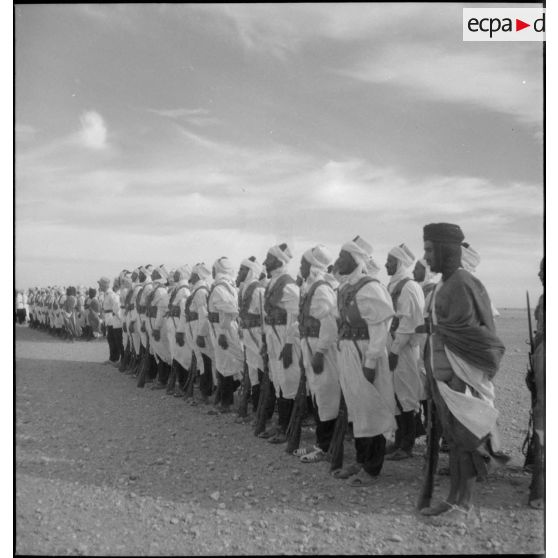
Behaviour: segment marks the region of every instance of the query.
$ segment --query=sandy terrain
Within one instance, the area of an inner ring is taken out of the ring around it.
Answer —
[[[66,343],[25,327],[16,327],[16,552],[20,554],[147,555],[249,554],[425,554],[470,553],[538,553],[544,549],[544,513],[526,507],[529,476],[522,471],[521,445],[527,427],[530,396],[524,384],[527,350],[527,327],[524,312],[504,310],[496,325],[508,351],[496,379],[497,399],[504,450],[513,457],[508,467],[491,472],[487,480],[477,485],[481,525],[445,527],[417,515],[414,506],[419,491],[424,441],[419,442],[413,460],[386,463],[379,484],[359,490],[329,476],[327,463],[305,464],[284,452],[284,446],[275,446],[254,437],[248,425],[235,424],[232,416],[208,416],[205,408],[188,406],[184,401],[149,389],[137,389],[131,378],[101,364],[109,355],[106,341]],[[446,496],[448,477],[437,476],[436,497]],[[305,428],[302,441],[311,445],[314,434]],[[352,444],[346,442],[346,456],[352,457]],[[442,466],[447,463],[447,455],[441,455]]]

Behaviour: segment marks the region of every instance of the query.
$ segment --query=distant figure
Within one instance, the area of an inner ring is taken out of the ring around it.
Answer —
[[[23,325],[25,321],[26,317],[26,311],[23,291],[19,290],[16,293],[16,321],[19,325]]]

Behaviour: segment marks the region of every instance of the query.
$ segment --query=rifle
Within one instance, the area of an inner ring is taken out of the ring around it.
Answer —
[[[183,387],[184,393],[184,399],[193,398],[193,393],[194,383],[197,371],[197,359],[196,355],[194,351],[192,351],[191,363],[188,375]]]
[[[254,431],[254,435],[256,436],[265,431],[265,428],[270,398],[272,393],[271,388],[271,382],[269,366],[269,358],[264,330],[264,318],[262,298],[260,292],[260,314],[262,333],[262,347],[263,375],[260,390],[260,395],[256,412],[256,419]]]
[[[248,416],[248,404],[251,388],[247,359],[246,354],[246,346],[243,349],[244,362],[243,371],[243,376],[241,390],[238,407],[238,417],[244,418]]]
[[[301,372],[300,377],[299,384],[289,422],[286,432],[287,440],[286,452],[292,454],[295,450],[299,448],[300,444],[302,425],[302,421],[306,412],[306,375],[301,353],[299,362],[300,372]]]
[[[526,295],[528,322],[529,336],[529,341],[528,366],[525,380],[528,388],[531,394],[531,408],[529,414],[529,423],[526,435],[522,445],[522,453],[525,457],[523,468],[529,468],[534,464],[535,460],[536,449],[533,414],[533,409],[536,403],[536,386],[534,378],[533,355],[534,357],[535,345],[533,335],[529,294],[527,290]]]
[[[348,414],[345,400],[343,395],[341,392],[339,410],[329,448],[327,454],[327,460],[330,461],[330,472],[342,468],[344,456],[344,441],[346,432],[348,428]]]
[[[441,433],[436,415],[436,408],[432,396],[426,401],[427,407],[427,446],[425,462],[423,470],[424,475],[422,488],[417,503],[417,509],[420,510],[430,506],[434,487],[434,476],[437,468]]]
[[[148,334],[146,334],[147,341],[146,342],[145,352],[141,361],[138,377],[137,386],[139,388],[143,388],[146,382],[147,375],[149,371],[150,367],[150,339]]]

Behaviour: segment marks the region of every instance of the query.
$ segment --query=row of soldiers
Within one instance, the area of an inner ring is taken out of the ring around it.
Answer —
[[[78,301],[85,293],[55,291],[30,299],[31,324],[48,319],[72,337],[102,321],[106,327],[110,364],[137,378],[138,388],[148,384],[197,404],[214,403],[209,413],[231,413],[236,395],[242,420],[251,400],[255,434],[273,444],[287,444],[287,450],[308,464],[330,459],[333,475],[354,487],[368,487],[377,481],[385,460],[411,459],[416,438],[424,433],[420,410],[428,399],[430,470],[436,467],[433,449],[443,434],[449,447],[451,486],[447,499],[431,507],[432,483],[426,482],[419,506],[423,515],[442,515],[462,521],[471,516],[473,483],[490,462],[501,463],[492,380],[505,349],[495,333],[493,307],[481,282],[464,268],[474,268],[480,260],[456,224],[438,223],[424,227],[425,259],[418,260],[404,243],[390,249],[385,266],[390,281],[385,287],[377,278],[380,268],[372,256],[372,246],[359,235],[342,246],[336,261],[324,245],[311,246],[302,256],[296,280],[287,271],[293,255],[286,243],[270,247],[262,264],[252,255],[241,262],[237,273],[228,257],[219,257],[209,269],[203,262],[173,270],[149,265],[122,271],[112,284],[108,277],[99,279],[99,295]],[[316,442],[312,448],[299,447],[303,403],[309,399],[314,416]],[[342,450],[346,425],[351,425],[356,457],[355,463],[343,463]],[[193,398],[193,383],[198,382],[199,397]],[[47,297],[54,296],[57,308]]]

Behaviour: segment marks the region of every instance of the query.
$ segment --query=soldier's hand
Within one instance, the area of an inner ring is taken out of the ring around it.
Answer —
[[[153,337],[155,341],[160,341],[160,337],[161,337],[159,329],[153,329],[152,332]]]
[[[322,352],[318,351],[316,352],[315,352],[312,358],[312,368],[315,374],[320,374],[323,372],[324,368],[324,355]]]
[[[175,335],[175,339],[178,346],[183,347],[185,344],[185,336],[184,332],[176,332]]]
[[[205,340],[204,336],[198,335],[196,339],[196,345],[201,348],[205,348]]]
[[[388,358],[390,371],[394,371],[397,366],[398,362],[398,355],[394,354],[395,353],[390,352]]]
[[[373,384],[375,380],[376,373],[376,369],[374,368],[363,367],[363,373],[365,377],[369,382]]]
[[[290,343],[286,343],[283,348],[279,356],[279,359],[282,360],[283,365],[284,369],[286,369],[290,367],[293,361],[292,350],[292,344]]]
[[[146,326],[144,321],[141,325],[140,330],[140,331],[145,333],[146,331]]]
[[[226,336],[224,333],[221,333],[218,338],[218,343],[220,347],[224,350],[227,350],[228,348],[228,344]]]

